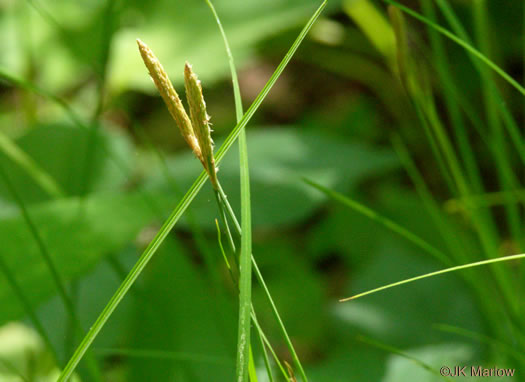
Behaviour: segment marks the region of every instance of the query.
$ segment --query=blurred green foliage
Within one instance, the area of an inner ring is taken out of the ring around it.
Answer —
[[[487,282],[476,287],[455,273],[340,305],[337,299],[443,267],[404,239],[332,201],[302,181],[305,176],[373,208],[446,252],[451,245],[389,142],[392,135],[401,136],[439,209],[439,221],[453,232],[470,260],[481,258],[482,245],[467,211],[447,212],[442,203],[462,196],[448,186],[447,175],[433,153],[417,111],[418,102],[399,80],[397,51],[385,4],[366,0],[333,0],[247,129],[251,174],[254,253],[311,381],[434,381],[440,378],[407,358],[357,339],[362,335],[404,351],[434,368],[466,364],[505,367],[525,366],[495,344],[523,353],[524,322],[510,316],[492,274],[483,269],[468,272]],[[160,225],[200,172],[200,163],[190,154],[149,78],[134,42],[138,36],[156,52],[177,89],[181,90],[184,61],[191,62],[201,78],[218,145],[236,123],[226,54],[216,24],[204,1],[0,0],[0,130],[33,160],[66,194],[56,199],[5,151],[0,152],[0,165],[26,209],[67,285],[84,328],[89,328]],[[210,186],[206,186],[92,346],[107,381],[231,381],[234,376],[237,298],[218,249],[214,220],[218,215]],[[472,186],[473,194],[523,188],[523,168],[507,134],[490,129],[490,115],[485,115],[482,80],[464,50],[448,41],[442,41],[455,91],[442,80],[436,51],[426,27],[406,18],[410,57],[423,72],[422,111],[435,110],[470,182],[468,160],[461,154],[461,139],[469,140],[481,177],[479,188]],[[0,256],[43,323],[60,357],[52,362],[33,332],[24,332],[10,320],[32,325],[6,277],[0,273],[0,339],[6,333],[33,350],[22,355],[10,352],[0,340],[0,381],[21,381],[36,356],[39,379],[51,382],[81,339],[73,333],[39,249],[7,183],[0,178]],[[300,28],[319,2],[312,0],[216,0],[215,5],[227,32],[238,67],[244,103],[249,106]],[[524,76],[524,6],[521,0],[509,0],[505,6],[487,1],[490,46],[489,57],[520,82]],[[523,228],[523,203],[505,201],[484,211],[496,235],[498,255],[524,252],[511,227]],[[254,284],[253,300],[260,320],[279,356],[290,360],[261,290]],[[240,202],[238,155],[234,149],[220,165],[219,178],[236,211]],[[524,124],[523,98],[498,78],[497,85],[506,108],[520,127]],[[477,34],[473,1],[440,1],[451,5],[470,36]],[[56,102],[17,85],[2,72],[63,99],[75,112],[75,120]],[[514,264],[503,266],[512,275],[519,312],[523,313],[523,268]],[[457,136],[448,96],[472,108],[460,111],[467,127],[464,137]],[[436,322],[467,329],[493,340],[482,341],[435,330]],[[407,1],[406,6],[428,13],[428,1]],[[502,164],[516,179],[513,184],[502,181]],[[257,366],[264,375],[259,349],[254,348]],[[91,380],[84,367],[78,371],[81,381]],[[488,309],[502,320],[496,322],[485,314]],[[449,28],[441,12],[436,22]],[[494,147],[506,154],[496,160]]]

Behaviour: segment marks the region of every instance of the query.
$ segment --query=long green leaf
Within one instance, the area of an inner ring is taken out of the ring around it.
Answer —
[[[78,347],[59,377],[58,382],[63,382],[69,379],[80,361],[107,321],[151,259],[171,230],[203,186],[207,178],[207,173],[203,170],[199,176],[182,199],[145,250],[126,278],[119,287],[88,332]],[[324,8],[326,4],[325,0],[305,26],[275,71],[240,121],[228,136],[223,144],[219,149],[216,156],[216,162],[220,163],[239,135],[241,130],[245,127],[282,73],[301,43]]]

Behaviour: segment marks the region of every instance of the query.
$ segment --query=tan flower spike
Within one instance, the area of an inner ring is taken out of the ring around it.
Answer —
[[[210,118],[206,111],[206,104],[203,96],[201,83],[198,79],[196,74],[193,72],[190,64],[186,62],[184,71],[186,94],[189,106],[191,120],[194,130],[201,152],[204,166],[210,177],[210,180],[214,188],[217,188],[217,177],[214,157],[213,154],[213,142],[211,138]]]
[[[199,144],[193,130],[192,125],[179,97],[172,84],[168,76],[159,61],[148,46],[139,39],[137,39],[139,50],[145,64],[154,82],[170,113],[181,131],[183,137],[198,158],[204,163]]]

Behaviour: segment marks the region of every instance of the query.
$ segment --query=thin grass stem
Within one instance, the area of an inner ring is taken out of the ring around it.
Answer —
[[[418,276],[410,278],[373,289],[350,297],[341,299],[338,301],[343,302],[353,300],[372,294],[394,287],[406,284],[423,279],[443,274],[485,265],[497,263],[506,261],[519,260],[525,258],[525,254],[517,254],[519,255],[514,255],[485,260],[462,265],[452,267],[433,272]]]

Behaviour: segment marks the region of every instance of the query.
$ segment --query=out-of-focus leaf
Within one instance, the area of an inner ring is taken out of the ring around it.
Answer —
[[[155,51],[175,85],[182,83],[184,63],[186,59],[194,65],[204,83],[208,83],[212,80],[227,73],[228,64],[221,37],[216,28],[215,22],[205,2],[197,0],[181,1],[171,1],[165,0],[152,3],[137,2],[123,10],[123,16],[131,25],[117,33],[114,45],[114,51],[111,69],[110,82],[113,88],[121,89],[127,87],[153,92],[153,88],[136,48],[135,38],[139,37]],[[257,0],[218,0],[213,2],[221,17],[221,21],[226,31],[236,61],[239,65],[254,54],[254,45],[263,39],[301,24],[321,2],[317,0],[286,0],[261,2]],[[327,7],[336,8],[338,1],[331,1]]]
[[[280,314],[299,354],[300,358],[304,360],[312,357],[317,350],[316,346],[326,334],[325,329],[326,314],[323,304],[323,292],[319,275],[315,273],[309,262],[300,255],[300,246],[284,241],[264,241],[264,243],[254,243],[254,255],[275,301]],[[253,298],[262,326],[269,329],[269,333],[276,336],[271,341],[278,341],[279,330],[271,312],[267,307],[266,299],[261,289],[254,285]]]
[[[441,344],[439,345],[432,345],[420,348],[408,350],[407,353],[411,356],[431,367],[438,373],[442,366],[450,367],[452,374],[456,365],[467,365],[474,355],[474,351],[471,347],[464,344]],[[389,360],[387,361],[386,372],[383,382],[402,382],[409,381],[432,382],[442,382],[444,378],[429,371],[412,361],[399,355],[391,355]],[[459,381],[464,378],[458,377]],[[466,373],[470,373],[469,368]],[[457,378],[450,377],[455,380]]]
[[[423,202],[414,192],[397,187],[386,186],[380,189],[377,193],[378,210],[384,215],[397,222],[402,222],[403,226],[427,241],[433,245],[446,251],[447,247],[445,238],[435,233],[440,231],[439,230],[425,206]],[[456,216],[450,215],[443,211],[441,217],[453,230],[461,243],[463,248],[469,254],[479,253],[481,249],[477,243],[471,232],[470,233]]]
[[[309,244],[307,247],[307,253],[315,259],[320,259],[330,254],[337,253],[350,265],[354,264],[364,258],[363,254],[373,252],[377,247],[386,233],[386,229],[370,219],[358,213],[347,208],[342,207],[339,203],[331,201],[330,211],[313,229],[314,234],[309,237]]]
[[[232,303],[234,299],[226,301],[217,298],[217,291],[210,290],[186,253],[172,241],[167,241],[158,255],[152,261],[144,275],[144,283],[139,295],[132,338],[128,346],[134,349],[162,351],[175,354],[190,354],[190,359],[175,360],[167,358],[162,359],[153,357],[129,358],[129,381],[140,381],[149,380],[161,381],[183,380],[201,382],[213,380],[224,381],[234,380],[235,360],[236,328],[235,311]]]
[[[77,278],[92,268],[103,256],[121,249],[125,244],[134,239],[142,228],[156,216],[149,205],[140,194],[94,196],[81,200],[76,198],[64,199],[31,207],[29,212],[62,277],[66,280]],[[24,220],[19,213],[14,212],[0,219],[0,239],[1,243],[0,254],[25,292],[30,301],[36,304],[56,293],[54,285],[36,244],[28,229]],[[20,317],[22,310],[6,282],[0,281],[0,323]],[[167,211],[173,206],[173,202],[168,202],[159,195],[154,198],[156,205]]]
[[[124,275],[118,273],[110,266],[110,262],[102,261],[94,269],[85,276],[76,279],[75,290],[72,294],[79,320],[83,328],[89,327],[118,287]],[[71,333],[68,314],[65,310],[62,301],[56,296],[44,303],[38,308],[38,315],[50,338],[61,360],[67,359],[70,355],[64,351],[64,339],[68,340]],[[114,347],[119,346],[123,338],[127,337],[133,304],[142,304],[134,290],[129,298],[124,300],[107,325],[107,329],[97,339],[96,347]],[[137,249],[129,245],[119,255],[114,257],[122,265],[124,273],[129,269],[138,256]],[[72,347],[79,339],[70,343]]]
[[[354,187],[363,180],[388,171],[397,166],[398,162],[392,152],[388,150],[375,148],[355,142],[342,142],[337,139],[297,129],[284,128],[248,130],[248,142],[250,146],[250,168],[252,189],[253,221],[255,226],[289,225],[307,217],[317,207],[322,203],[324,197],[302,182],[301,177],[307,177],[339,190]],[[238,154],[232,151],[221,163],[218,175],[234,208],[239,207]],[[169,164],[173,177],[184,190],[188,186],[200,169],[200,163],[189,152],[172,159]],[[216,211],[211,186],[201,192],[192,204],[193,210],[200,224],[213,228],[213,219],[209,216]],[[157,184],[165,182],[165,178],[159,175],[153,183]]]
[[[0,380],[4,382],[36,381],[49,382],[56,380],[58,369],[54,363],[51,355],[46,349],[38,334],[31,329],[19,323],[9,323],[0,327]],[[71,382],[79,382],[78,378],[74,376]]]
[[[316,234],[312,236],[308,251],[313,257],[318,258],[333,252],[340,253],[345,260],[352,265],[368,258],[365,254],[375,252],[384,240],[394,240],[402,245],[410,245],[408,240],[366,217],[347,208],[340,208],[339,203],[332,203],[332,212],[315,227]],[[435,247],[445,252],[449,249],[445,240],[441,235],[436,235],[438,228],[422,202],[414,192],[400,188],[399,186],[385,185],[374,192],[375,199],[366,201],[370,208],[389,219],[397,223]],[[452,217],[443,213],[442,217],[453,229],[466,251],[473,253],[479,251],[471,234],[466,232],[464,228]],[[351,194],[348,196],[358,201],[362,201],[362,195]],[[428,256],[428,253],[419,250],[421,256]]]
[[[175,84],[182,84],[184,62],[188,60],[198,69],[199,77],[206,82],[228,74],[228,64],[220,35],[216,28],[215,22],[205,2],[198,0],[173,1],[165,0],[152,2],[132,1],[117,3],[109,20],[105,14],[105,1],[86,1],[72,2],[60,1],[33,1],[36,6],[32,8],[28,1],[14,2],[4,6],[6,10],[0,17],[0,45],[8,47],[10,54],[0,57],[0,65],[10,72],[19,75],[25,75],[25,48],[29,47],[38,58],[39,81],[42,86],[54,92],[59,92],[91,75],[101,73],[101,59],[109,23],[118,30],[111,44],[111,53],[108,79],[110,88],[114,90],[138,89],[155,92],[138,53],[135,41],[139,36],[155,51]],[[254,55],[256,43],[268,37],[302,24],[322,1],[316,0],[278,0],[262,2],[255,0],[218,0],[213,3],[219,12],[237,62],[241,63]],[[341,1],[337,0],[327,4],[332,9],[336,9]],[[31,39],[16,31],[34,31],[39,33],[31,33]]]
[[[382,377],[384,373],[384,367],[385,357],[384,352],[371,348],[360,343],[354,342],[345,347],[339,346],[331,351],[326,357],[319,362],[307,368],[307,374],[310,380],[317,382],[352,381],[358,381],[377,382],[382,381]]]
[[[16,141],[17,145],[35,161],[43,170],[47,172],[68,195],[79,195],[85,181],[86,165],[90,166],[90,179],[88,191],[105,191],[113,189],[124,183],[131,167],[131,146],[128,138],[122,134],[99,128],[92,143],[90,143],[90,131],[65,125],[46,125],[34,128]],[[17,191],[24,201],[30,203],[49,199],[48,194],[28,175],[26,171],[3,155],[0,155],[1,164],[7,172]],[[0,182],[0,195],[8,200],[12,198],[3,182]],[[89,143],[93,145],[92,161],[88,165],[85,160]],[[117,165],[114,158],[122,165]]]
[[[361,29],[376,48],[382,54],[392,63],[394,62],[395,48],[395,39],[393,30],[385,17],[381,14],[372,1],[366,0],[344,0],[343,7],[345,11]]]

